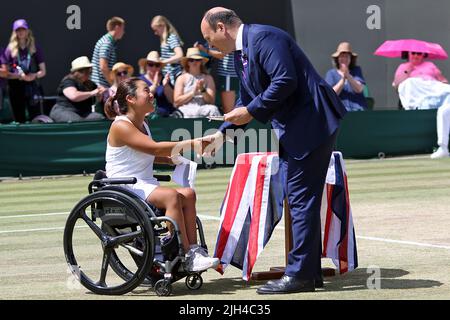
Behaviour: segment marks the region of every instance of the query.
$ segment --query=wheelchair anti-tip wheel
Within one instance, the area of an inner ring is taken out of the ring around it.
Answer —
[[[202,279],[201,275],[197,274],[192,274],[187,276],[185,282],[188,289],[193,290],[198,290],[202,287],[203,283],[203,279]]]
[[[154,288],[157,295],[160,296],[170,296],[172,292],[172,286],[169,280],[165,279],[160,279],[162,280],[157,281]]]
[[[66,260],[71,270],[83,286],[96,294],[107,295],[120,295],[128,293],[144,282],[152,267],[154,255],[154,235],[152,226],[149,218],[137,201],[125,194],[117,191],[107,190],[101,190],[87,196],[77,204],[68,217],[64,233],[64,248]],[[114,264],[113,272],[108,272],[108,267]]]

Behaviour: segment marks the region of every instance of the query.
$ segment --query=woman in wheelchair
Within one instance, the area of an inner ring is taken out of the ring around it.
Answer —
[[[124,81],[119,85],[115,96],[109,98],[105,106],[107,116],[115,119],[111,126],[107,140],[106,161],[106,174],[108,178],[129,177],[137,177],[137,184],[124,186],[144,200],[159,209],[165,210],[167,216],[173,219],[180,226],[182,243],[186,257],[185,267],[189,271],[195,272],[218,267],[219,259],[209,257],[205,250],[197,244],[196,219],[196,194],[191,188],[170,188],[160,186],[158,181],[153,177],[153,163],[171,164],[174,157],[182,150],[194,149],[199,155],[208,142],[205,138],[189,140],[178,142],[157,142],[152,139],[150,130],[145,120],[146,115],[154,111],[153,97],[147,84],[139,78],[131,78]],[[116,114],[115,110],[119,110],[121,114]],[[119,108],[114,108],[115,104]]]

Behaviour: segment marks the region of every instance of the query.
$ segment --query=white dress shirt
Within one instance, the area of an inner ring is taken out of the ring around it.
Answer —
[[[236,47],[235,51],[240,50],[242,51],[243,47],[243,34],[244,24],[241,24],[238,30],[237,36],[236,39]]]

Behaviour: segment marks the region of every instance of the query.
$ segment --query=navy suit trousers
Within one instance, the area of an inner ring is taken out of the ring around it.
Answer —
[[[286,275],[296,277],[303,280],[311,280],[321,278],[321,253],[322,249],[321,240],[321,229],[320,210],[324,185],[330,160],[336,140],[337,133],[334,133],[327,141],[312,152],[305,158],[301,160],[295,160],[282,150],[280,150],[280,164],[281,168],[287,176],[285,190],[287,192],[290,209],[292,224],[293,248],[288,257],[288,263],[285,273]]]

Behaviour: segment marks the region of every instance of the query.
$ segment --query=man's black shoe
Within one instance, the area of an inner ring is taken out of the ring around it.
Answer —
[[[314,284],[314,280],[301,280],[294,277],[289,277],[291,276],[284,275],[280,280],[270,281],[265,285],[257,289],[257,294],[285,294],[289,293],[310,292],[314,292],[315,290]]]
[[[315,282],[315,288],[322,288],[324,287],[324,283],[323,279],[316,279]]]

